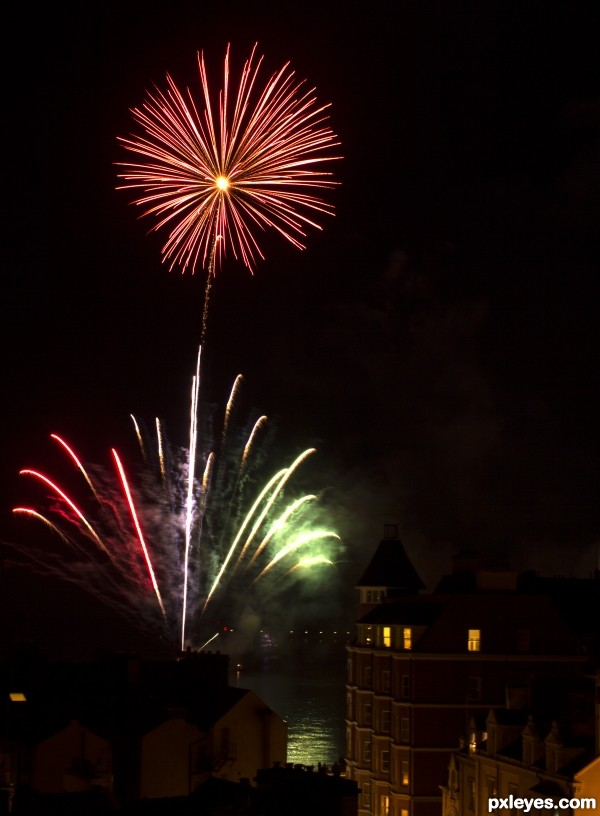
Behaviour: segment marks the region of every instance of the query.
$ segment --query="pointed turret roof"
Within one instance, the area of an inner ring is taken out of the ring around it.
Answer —
[[[374,555],[357,583],[356,588],[369,587],[392,588],[412,593],[425,589],[425,585],[420,578],[397,535],[397,525],[386,525],[386,535],[380,542]]]

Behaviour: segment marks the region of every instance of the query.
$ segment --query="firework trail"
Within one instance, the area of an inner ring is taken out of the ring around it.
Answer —
[[[203,53],[197,54],[201,94],[180,90],[170,75],[166,76],[166,89],[149,92],[143,106],[131,111],[138,132],[118,139],[123,148],[140,158],[117,163],[120,168],[118,189],[134,191],[134,204],[143,208],[142,215],[154,218],[154,230],[170,229],[161,254],[171,270],[176,266],[194,272],[198,263],[207,270],[201,341],[205,338],[207,309],[212,278],[228,251],[251,271],[263,255],[256,233],[272,229],[299,249],[305,248],[306,227],[321,229],[314,217],[333,214],[333,206],[322,199],[320,193],[336,185],[331,173],[320,169],[320,164],[341,158],[330,151],[340,144],[328,123],[328,106],[318,104],[314,88],[308,90],[286,63],[262,85],[259,78],[263,57],[257,55],[257,44],[244,64],[236,89],[231,86],[229,45],[225,53],[223,83],[217,95],[212,94]]]
[[[82,492],[79,488],[67,489],[37,470],[25,469],[20,472],[48,491],[49,507],[45,510],[22,506],[14,508],[14,514],[40,524],[54,535],[54,545],[13,545],[26,559],[20,564],[80,585],[141,626],[155,625],[177,647],[213,641],[213,620],[234,619],[242,601],[253,591],[256,597],[285,590],[312,566],[330,565],[341,546],[337,534],[322,524],[327,513],[315,508],[317,497],[313,494],[289,496],[291,481],[315,449],[306,450],[263,482],[265,450],[257,443],[257,432],[267,424],[266,416],[247,424],[250,431],[230,426],[233,403],[238,399],[242,378],[236,378],[222,420],[229,433],[218,437],[219,452],[204,444],[202,414],[209,415],[208,406],[200,404],[200,353],[192,382],[189,445],[181,449],[166,444],[160,423],[156,423],[156,439],[146,438],[134,419],[137,455],[125,468],[123,457],[113,447],[110,470],[86,463],[60,435],[50,435],[81,477],[84,499],[72,498]]]
[[[200,379],[200,368],[202,347],[200,347],[196,369],[192,384],[190,420],[190,439],[187,486],[184,559],[183,578],[183,586],[181,638],[183,648],[185,641],[185,630],[187,617],[189,561],[194,512],[194,505],[195,469],[197,454],[198,410]],[[211,463],[209,456],[206,473],[210,472]]]
[[[113,449],[112,451],[118,470],[121,481],[138,538],[142,548],[145,560],[159,606],[164,617],[166,618],[166,614],[159,588],[156,579],[151,559],[146,545],[141,527],[139,522],[135,504],[133,500],[127,479],[118,453]]]

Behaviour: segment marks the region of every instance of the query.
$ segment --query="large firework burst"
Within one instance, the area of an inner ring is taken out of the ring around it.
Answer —
[[[314,218],[321,214],[333,214],[333,207],[321,198],[318,191],[336,185],[330,173],[318,168],[321,162],[339,158],[329,151],[340,142],[328,124],[327,105],[318,105],[314,89],[306,90],[287,63],[261,87],[258,82],[263,57],[258,57],[256,44],[243,68],[237,90],[230,89],[229,46],[225,55],[223,85],[216,100],[211,94],[203,53],[197,53],[202,92],[198,100],[189,88],[182,92],[168,73],[166,89],[149,93],[142,107],[131,110],[133,118],[142,131],[119,140],[123,147],[141,159],[119,163],[120,188],[141,191],[133,202],[144,208],[143,214],[156,218],[154,229],[170,229],[163,251],[163,260],[193,272],[199,264],[208,270],[207,283],[228,250],[252,271],[258,258],[265,258],[257,240],[257,232],[272,228],[297,247],[304,248],[305,227],[320,228]]]

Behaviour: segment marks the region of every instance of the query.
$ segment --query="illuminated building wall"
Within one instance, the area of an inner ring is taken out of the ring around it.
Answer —
[[[490,711],[486,719],[485,732],[480,730],[475,719],[471,721],[469,740],[451,755],[446,783],[442,789],[443,799],[442,816],[471,816],[475,813],[487,813],[489,797],[515,797],[544,800],[543,811],[558,812],[560,799],[594,797],[597,801],[600,794],[600,759],[597,755],[594,721],[599,702],[596,695],[594,678],[585,677],[571,683],[564,681],[562,689],[553,688],[551,694],[536,695],[536,691],[543,691],[543,683],[535,690],[529,707],[517,709],[505,708]],[[546,804],[549,799],[555,805],[554,810]]]

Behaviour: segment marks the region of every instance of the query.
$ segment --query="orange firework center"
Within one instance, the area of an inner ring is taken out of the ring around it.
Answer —
[[[224,191],[228,189],[230,185],[229,179],[227,177],[220,175],[215,180],[215,184],[218,190]]]

